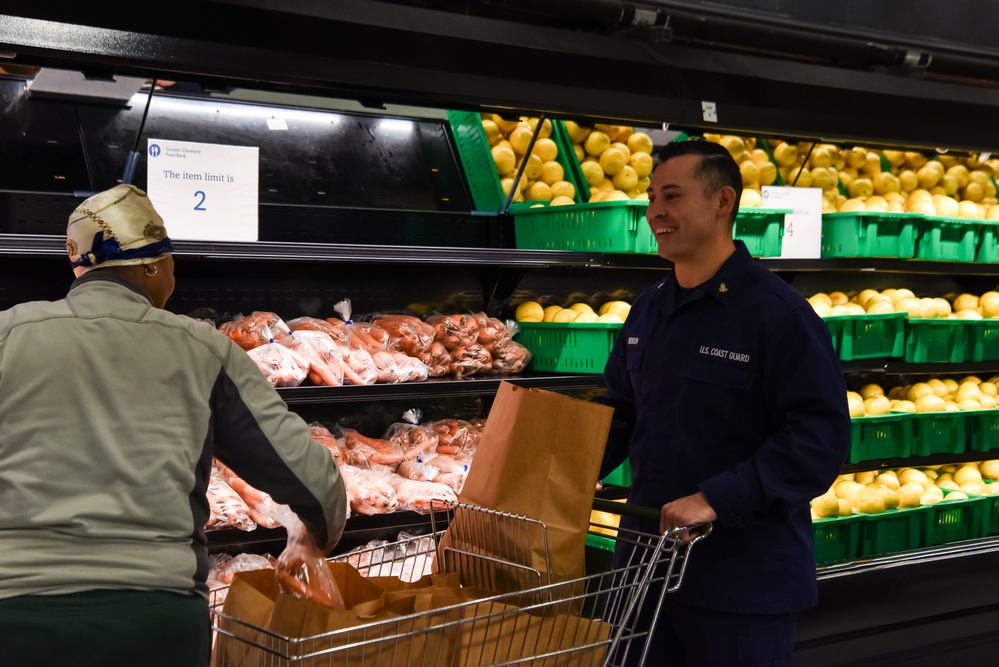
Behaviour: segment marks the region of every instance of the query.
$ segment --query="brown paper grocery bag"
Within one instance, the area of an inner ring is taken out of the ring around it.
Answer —
[[[224,613],[236,620],[222,619],[219,628],[235,628],[238,640],[221,633],[216,648],[215,667],[259,667],[275,664],[281,655],[298,664],[309,664],[312,658],[326,666],[392,667],[411,664],[413,655],[421,656],[421,663],[429,667],[450,665],[454,652],[455,622],[460,620],[460,610],[443,609],[492,592],[460,589],[457,574],[430,575],[415,582],[405,582],[393,577],[364,578],[348,563],[329,563],[330,572],[349,608],[338,610],[280,592],[272,570],[237,574],[226,599]]]
[[[597,667],[603,665],[606,656],[612,627],[608,623],[582,618],[574,614],[556,613],[541,615],[529,613],[497,601],[485,601],[463,607],[463,619],[456,642],[454,667],[474,667],[525,660],[519,664],[549,667]],[[532,661],[526,659],[545,655],[549,656]]]
[[[495,398],[459,500],[465,503],[540,520],[547,528],[552,583],[581,577],[585,574],[584,551],[594,491],[613,413],[613,408],[539,389],[527,389],[503,381]],[[445,537],[444,546],[490,551],[499,558],[520,557],[539,571],[547,569],[543,544],[520,545],[527,553],[515,554],[517,547],[507,534],[498,535],[488,529],[462,530],[462,526],[454,526]],[[511,589],[497,580],[480,585],[504,592]],[[493,548],[482,540],[501,542]],[[460,532],[463,544],[454,544]]]

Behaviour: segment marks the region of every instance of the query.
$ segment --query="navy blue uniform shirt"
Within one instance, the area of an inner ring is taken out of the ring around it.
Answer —
[[[814,546],[808,502],[827,490],[841,470],[851,438],[845,383],[828,329],[803,297],[751,257],[743,243],[736,240],[736,251],[710,280],[694,289],[679,306],[673,273],[644,291],[634,302],[605,368],[607,392],[595,400],[616,409],[601,472],[604,476],[630,456],[633,479],[629,502],[654,508],[702,490],[718,517],[712,535],[698,544],[691,555],[683,585],[671,599],[715,610],[748,613],[787,613],[816,605]],[[658,525],[642,525],[643,529],[658,532]]]

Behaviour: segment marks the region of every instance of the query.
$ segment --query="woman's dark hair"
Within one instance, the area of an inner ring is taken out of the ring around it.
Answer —
[[[731,186],[735,191],[735,203],[731,215],[731,223],[735,221],[743,188],[740,168],[727,149],[719,144],[703,140],[688,140],[668,143],[659,151],[657,167],[672,158],[687,155],[696,155],[701,156],[700,164],[695,168],[694,175],[703,183],[708,196],[712,196],[724,186]]]

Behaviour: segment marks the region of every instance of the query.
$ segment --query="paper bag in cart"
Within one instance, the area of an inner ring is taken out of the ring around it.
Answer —
[[[546,559],[544,543],[537,539],[526,545],[506,535],[452,523],[442,541],[444,548],[490,555],[501,561],[516,559],[551,577],[553,583],[585,576],[585,543],[594,491],[613,413],[612,408],[545,390],[523,388],[503,381],[495,398],[459,500],[464,503],[539,520],[547,528],[548,552]],[[476,585],[503,592],[528,587],[531,582],[490,580],[486,582],[478,581]],[[462,570],[446,562],[437,566],[446,571]]]
[[[393,577],[362,577],[350,564],[330,563],[330,569],[347,605],[346,610],[335,610],[317,603],[280,592],[272,569],[237,574],[226,598],[214,655],[214,667],[271,667],[277,665],[322,665],[326,667],[392,667],[413,664],[413,656],[421,656],[417,664],[427,667],[446,667],[451,664],[459,611],[442,609],[467,602],[471,598],[484,596],[489,592],[460,589],[456,575],[434,575],[409,584]]]

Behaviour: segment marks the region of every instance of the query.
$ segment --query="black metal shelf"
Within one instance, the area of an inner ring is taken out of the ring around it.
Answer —
[[[558,267],[579,267],[654,270],[670,269],[672,263],[655,255],[634,253],[596,253],[553,250],[530,250],[503,248],[444,247],[432,246],[307,243],[266,241],[251,242],[191,241],[177,240],[175,244],[175,255],[202,260],[270,260],[347,263],[438,264],[531,268]],[[772,271],[784,272],[846,270],[938,275],[999,275],[999,264],[947,262],[891,259],[760,259],[761,263]],[[65,256],[64,240],[62,236],[35,234],[0,234],[0,256]]]
[[[967,451],[959,454],[939,454],[924,456],[897,457],[852,463],[848,463],[843,466],[842,473],[846,474],[888,468],[917,467],[979,461],[996,457],[993,452]]]
[[[349,403],[373,400],[400,400],[478,396],[495,394],[501,382],[506,381],[525,387],[557,391],[590,390],[604,387],[603,375],[599,374],[576,375],[567,374],[526,373],[518,375],[498,375],[474,376],[462,379],[435,378],[420,382],[333,387],[312,386],[308,387],[280,388],[277,391],[288,405]]]
[[[971,557],[986,554],[999,554],[999,535],[985,538],[951,543],[912,551],[824,566],[817,568],[817,578],[821,581],[847,576],[869,573],[875,571],[907,566],[915,566],[957,558]]]
[[[913,363],[892,359],[870,359],[846,361],[841,361],[841,366],[844,373],[882,373],[886,375],[944,375],[986,373],[999,373],[999,360],[948,363],[944,362],[926,363]]]

